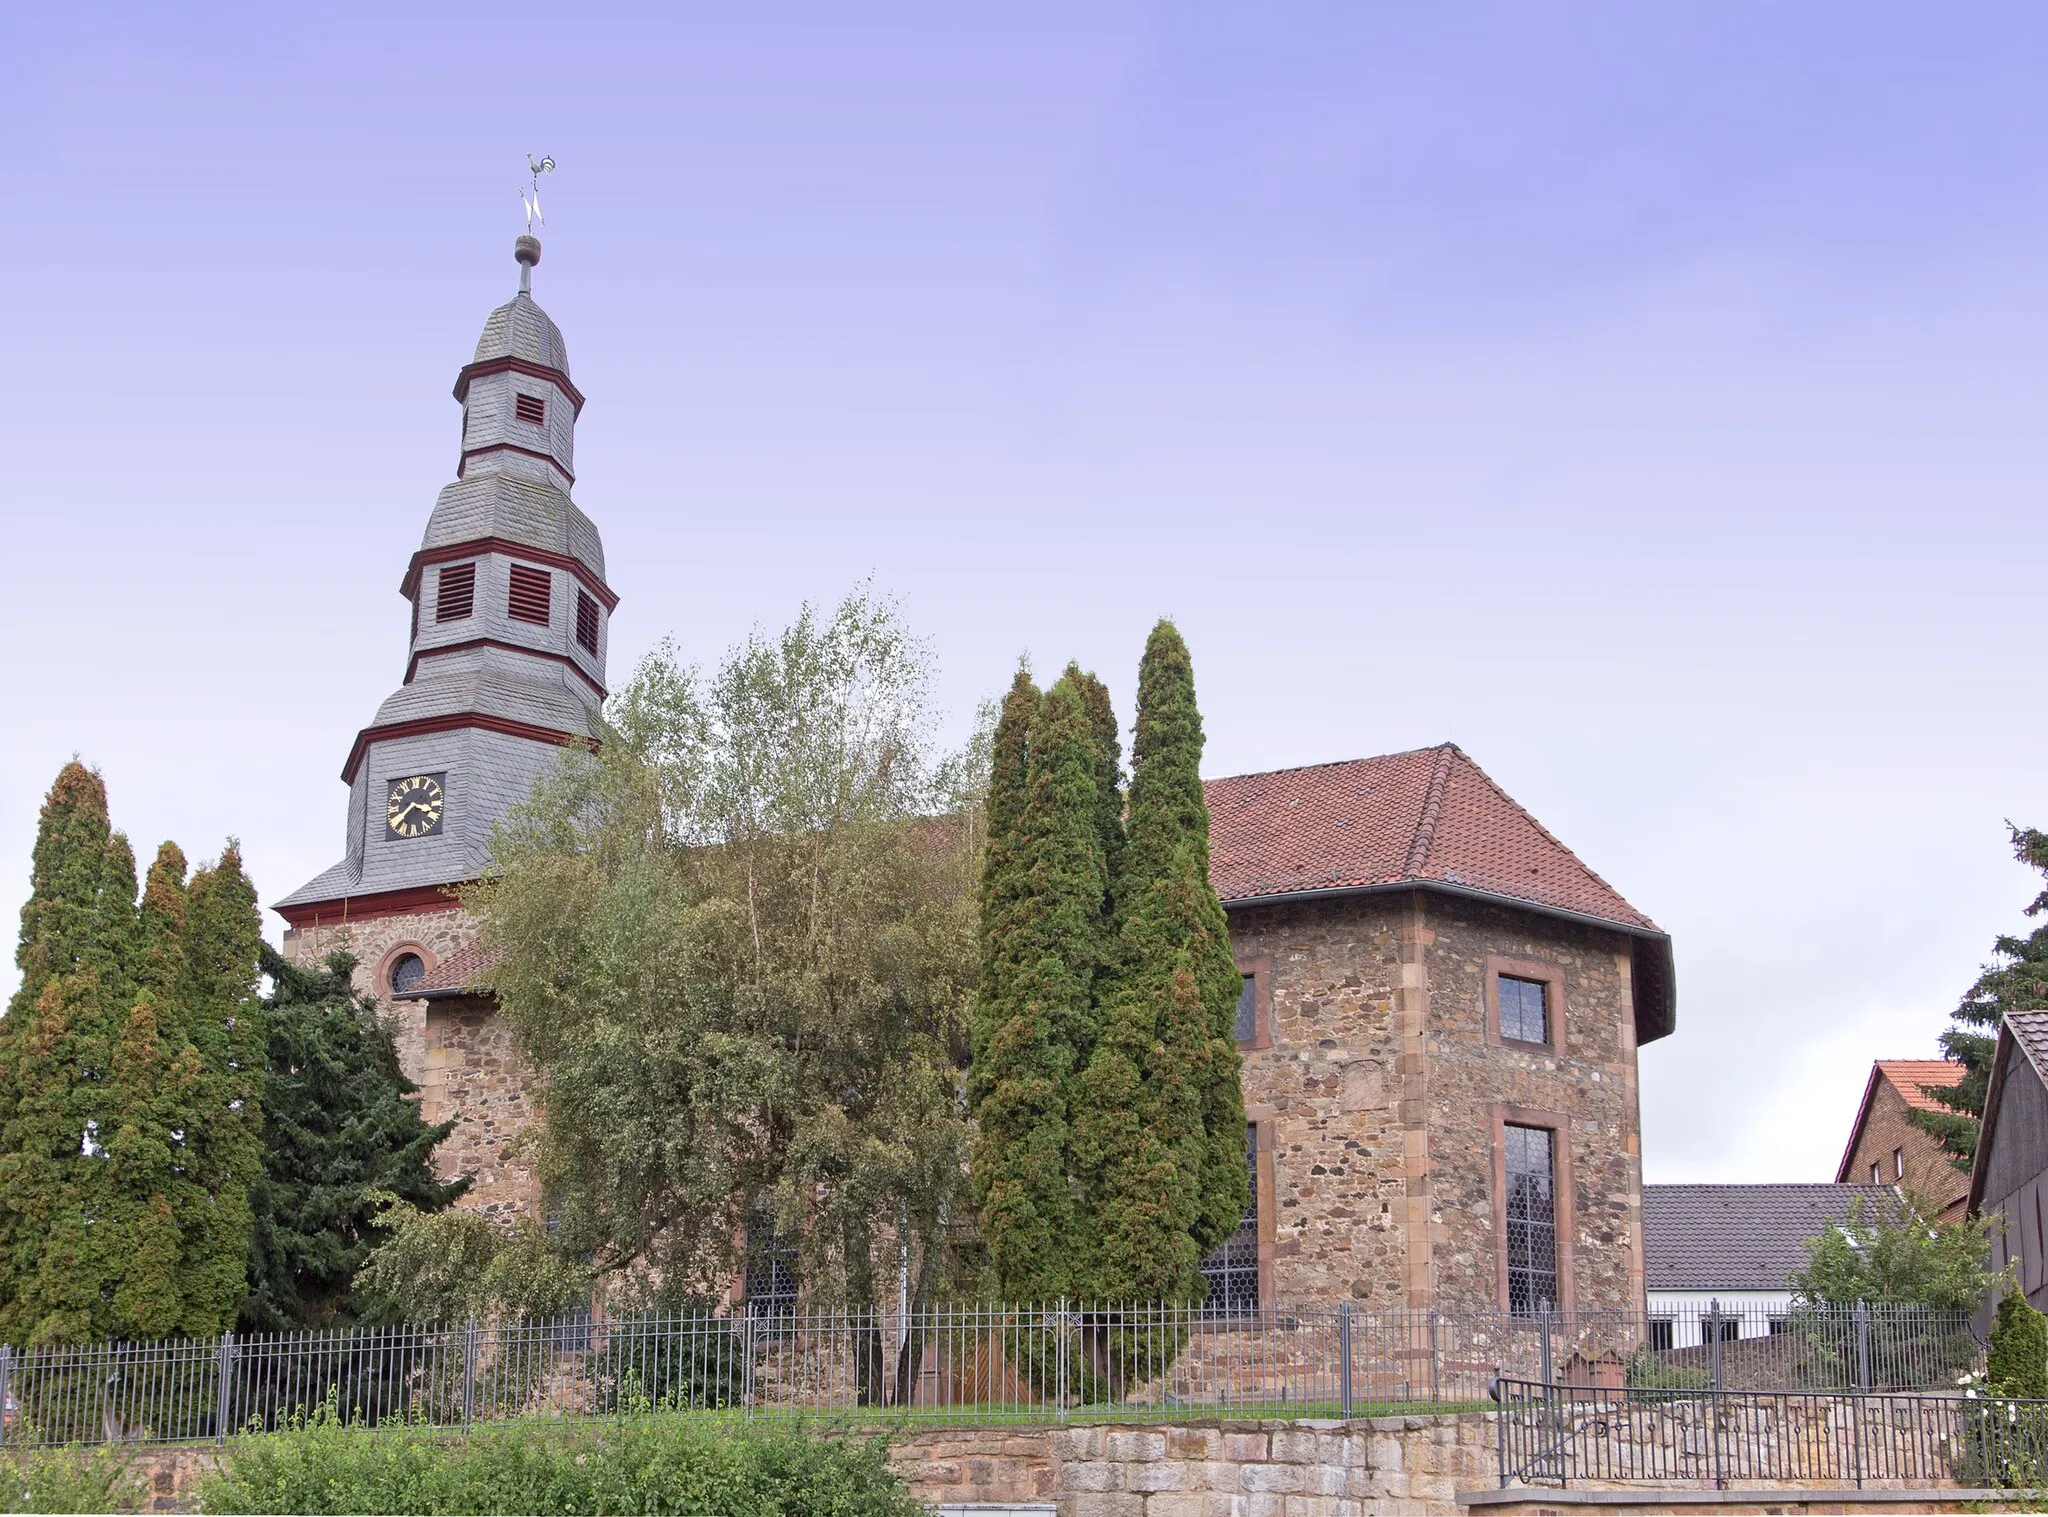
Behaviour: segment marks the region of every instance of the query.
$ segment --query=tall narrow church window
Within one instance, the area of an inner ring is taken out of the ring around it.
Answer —
[[[1201,1263],[1200,1269],[1208,1285],[1205,1312],[1238,1315],[1254,1313],[1259,1305],[1258,1259],[1258,1188],[1256,1126],[1248,1123],[1246,1130],[1247,1161],[1250,1177],[1247,1206],[1236,1232],[1213,1250]]]
[[[1509,1310],[1515,1316],[1533,1316],[1557,1309],[1558,1298],[1557,1230],[1554,1179],[1554,1134],[1547,1129],[1508,1124],[1504,1129],[1507,1191],[1505,1210]]]
[[[435,621],[442,622],[466,619],[473,615],[476,566],[475,561],[443,566],[438,572],[435,614]]]
[[[544,424],[545,419],[545,402],[544,398],[518,393],[515,398],[515,413],[519,420],[536,425]]]
[[[1507,1040],[1538,1044],[1549,1043],[1547,986],[1544,982],[1501,975],[1497,981],[1501,1038]]]
[[[598,606],[589,594],[579,590],[577,596],[576,635],[578,643],[593,655],[599,651],[599,629]]]
[[[1256,1001],[1256,975],[1243,973],[1241,991],[1235,1013],[1235,1040],[1241,1044],[1249,1043],[1255,1040],[1257,1032]]]
[[[547,572],[520,565],[512,565],[507,613],[514,619],[544,625],[549,624],[551,608],[551,577]]]
[[[787,1318],[795,1313],[798,1305],[797,1251],[778,1238],[772,1214],[760,1208],[750,1217],[745,1235],[744,1304],[747,1315],[755,1320]]]

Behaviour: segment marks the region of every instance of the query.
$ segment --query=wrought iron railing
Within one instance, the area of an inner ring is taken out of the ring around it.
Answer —
[[[394,1419],[449,1427],[520,1417],[618,1416],[657,1411],[869,1422],[965,1423],[1360,1416],[1388,1410],[1485,1405],[1496,1381],[1673,1394],[1714,1387],[1821,1390],[1848,1387],[1919,1389],[1950,1384],[1980,1356],[1960,1316],[1912,1310],[1804,1313],[1783,1329],[1664,1349],[1641,1313],[1522,1318],[1496,1312],[1366,1311],[1341,1302],[1225,1313],[1178,1305],[945,1306],[902,1311],[735,1311],[728,1315],[662,1313],[0,1351],[0,1444],[119,1440],[181,1443],[276,1427],[320,1410],[370,1425]]]
[[[2048,1402],[1962,1396],[1826,1392],[1604,1391],[1504,1379],[1499,1386],[1498,1442],[1500,1485],[1784,1487],[1812,1484],[1906,1487],[1941,1485],[2037,1490],[2048,1485]]]

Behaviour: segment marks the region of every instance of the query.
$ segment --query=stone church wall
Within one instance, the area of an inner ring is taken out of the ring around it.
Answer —
[[[1262,1287],[1269,1299],[1490,1311],[1505,1304],[1499,1258],[1502,1128],[1507,1121],[1553,1127],[1558,1135],[1558,1222],[1572,1262],[1565,1306],[1639,1309],[1642,1298],[1639,1132],[1628,945],[1621,935],[1524,912],[1416,893],[1338,897],[1232,911],[1232,941],[1242,969],[1261,977],[1262,1027],[1244,1056],[1247,1115],[1261,1128],[1262,1206],[1271,1188],[1271,1265]],[[1551,1047],[1519,1047],[1499,1040],[1489,984],[1502,970],[1550,982],[1554,1028]]]
[[[419,953],[430,970],[475,943],[476,927],[465,911],[452,905],[445,910],[379,917],[332,927],[307,928],[286,933],[285,952],[295,962],[312,964],[343,947],[358,957],[355,984],[384,1004],[392,1020],[402,1069],[421,1090],[422,1117],[431,1124],[456,1119],[456,1128],[435,1153],[435,1170],[445,1178],[469,1173],[473,1185],[460,1204],[506,1221],[538,1204],[538,1187],[518,1141],[534,1118],[533,1075],[520,1059],[510,1034],[485,998],[464,996],[394,1002],[388,980],[390,965],[405,952]]]

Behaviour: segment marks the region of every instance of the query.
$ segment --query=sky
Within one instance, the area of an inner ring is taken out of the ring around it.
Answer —
[[[575,496],[604,532],[614,588],[613,684],[663,636],[700,661],[872,576],[935,648],[946,732],[958,738],[1025,653],[1042,672],[1079,658],[1129,706],[1145,630],[1171,614],[1194,653],[1213,775],[1456,743],[1675,940],[1679,1030],[1640,1057],[1648,1180],[1831,1180],[1872,1058],[1927,1055],[1997,934],[2021,929],[2040,879],[2012,860],[2006,823],[2048,825],[2048,703],[2039,698],[2048,268],[2048,8],[1960,3],[1088,4],[118,6],[16,2],[0,9],[0,637],[11,651],[0,732],[0,898],[25,896],[37,805],[74,754],[103,771],[117,821],[146,853],[167,836],[202,858],[236,836],[266,901],[340,857],[348,744],[403,674],[408,614],[397,584],[458,450],[452,384],[489,310],[512,294],[526,154],[553,154],[535,295],[565,330],[583,412]]]

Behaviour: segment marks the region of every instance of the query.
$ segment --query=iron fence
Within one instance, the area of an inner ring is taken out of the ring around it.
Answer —
[[[447,1428],[519,1417],[621,1416],[654,1411],[924,1424],[1359,1416],[1400,1409],[1486,1406],[1497,1381],[1670,1395],[1717,1387],[1821,1390],[1857,1387],[1916,1389],[1948,1385],[1980,1355],[1960,1315],[1903,1309],[1800,1313],[1782,1330],[1668,1349],[1641,1313],[1517,1317],[1495,1312],[1365,1311],[1344,1302],[1228,1312],[1178,1305],[943,1306],[901,1311],[759,1310],[720,1315],[660,1313],[0,1351],[0,1443],[207,1440],[320,1412],[371,1425],[395,1419]]]
[[[2048,1484],[2048,1403],[1964,1396],[1805,1392],[1603,1392],[1504,1379],[1499,1388],[1498,1442],[1501,1484],[1628,1486],[1636,1483],[1729,1489],[1823,1484],[1910,1487],[1954,1483],[1971,1487],[2038,1489]]]

